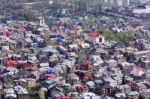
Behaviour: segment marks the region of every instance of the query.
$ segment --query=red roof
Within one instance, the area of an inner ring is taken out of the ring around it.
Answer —
[[[85,85],[84,85],[80,87],[82,91],[83,90],[88,90],[88,87]]]
[[[21,64],[21,67],[25,68],[29,68],[33,67],[33,64],[28,63],[25,63]]]
[[[17,32],[20,33],[18,32],[23,32],[25,30],[21,27],[20,27],[16,29]]]
[[[48,78],[54,78],[58,75],[54,74],[45,74],[44,76]]]
[[[10,33],[8,31],[4,31],[6,32],[3,32],[3,36],[4,35],[8,37]]]
[[[6,63],[7,67],[9,65],[17,65],[18,62],[15,60],[10,60],[6,61]]]
[[[127,85],[131,88],[132,87],[132,83],[128,83]]]
[[[27,26],[28,24],[28,22],[23,22],[22,25],[23,28]]]
[[[78,30],[80,29],[80,26],[79,25],[75,25],[74,24],[73,29]]]
[[[56,99],[69,99],[69,97],[67,96],[60,96]]]
[[[71,31],[67,33],[69,34],[67,35],[71,36],[72,35],[73,36],[77,34],[73,31]]]
[[[136,67],[136,71],[141,72],[139,71],[144,71],[144,69],[142,67],[138,66]]]
[[[77,85],[76,90],[79,90],[84,91],[90,89],[85,85],[81,85],[83,86],[78,86]]]
[[[130,82],[126,84],[131,88],[134,86],[134,83]]]
[[[81,65],[88,66],[90,65],[90,62],[87,60],[83,60],[81,63]]]
[[[88,34],[90,35],[88,36],[94,37],[94,38],[99,36],[101,34],[97,32],[92,32]]]
[[[38,70],[38,67],[36,66],[34,66],[30,68],[33,72],[34,71]]]

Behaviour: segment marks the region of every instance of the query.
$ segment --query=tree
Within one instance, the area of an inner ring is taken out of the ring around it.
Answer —
[[[32,10],[31,10],[24,8],[23,10],[24,14],[23,12],[25,18],[27,19],[25,20],[34,20],[36,16],[35,12]]]
[[[133,40],[134,38],[134,33],[135,35],[134,31],[123,32],[117,33],[113,33],[112,31],[108,30],[104,30],[102,31],[103,35],[107,38],[106,39],[110,40],[119,41],[124,41]]]
[[[103,30],[102,33],[105,37],[106,39],[113,40],[117,40],[115,37],[113,32],[108,30]]]
[[[87,18],[84,22],[83,28],[84,30],[88,30],[92,24],[93,24],[96,19],[94,15],[89,15],[91,16],[87,16]]]

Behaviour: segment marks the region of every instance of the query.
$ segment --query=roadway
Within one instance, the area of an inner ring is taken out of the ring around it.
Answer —
[[[142,22],[143,20],[139,18],[129,16],[118,13],[114,12],[107,12],[103,10],[104,11],[101,11],[102,14],[110,16],[118,17],[122,18],[126,18],[130,20],[135,20],[139,22]]]

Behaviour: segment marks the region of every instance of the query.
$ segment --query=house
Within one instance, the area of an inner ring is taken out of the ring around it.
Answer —
[[[81,98],[86,99],[87,97],[91,98],[89,97],[97,96],[93,93],[91,92],[86,92],[82,93],[82,94],[80,98],[83,99]]]
[[[16,91],[17,95],[17,99],[29,99],[28,92],[26,88],[22,88],[24,87],[17,85],[19,86],[15,86],[14,89]]]
[[[103,59],[107,59],[108,51],[104,50],[105,49],[102,49],[98,50],[98,53],[100,53],[100,57]]]
[[[70,99],[80,99],[79,94],[78,92],[69,92],[68,97],[69,95]]]
[[[118,84],[117,80],[115,80],[110,77],[107,77],[103,78],[103,79],[105,83],[109,83],[109,85],[115,88],[116,87],[117,87],[119,83]]]
[[[104,84],[106,85],[103,85],[101,91],[102,95],[112,95],[114,93],[114,89],[116,89],[108,84]]]
[[[90,81],[86,82],[86,84],[89,88],[94,89],[95,87],[95,83],[93,81]]]
[[[126,99],[126,94],[124,93],[117,93],[116,95],[115,93],[115,98],[118,99]]]
[[[72,51],[75,50],[79,49],[78,44],[74,43],[73,44],[69,44],[69,47]]]
[[[1,66],[4,62],[4,60],[1,56],[0,60],[0,64]]]
[[[101,99],[113,99],[115,98],[105,95],[107,96],[101,96]]]
[[[135,8],[133,9],[133,13],[136,14],[145,14],[150,13],[150,6],[148,5],[144,5],[146,6]]]
[[[141,93],[142,92],[145,90],[146,90],[147,87],[142,83],[136,83],[134,86],[134,90],[135,90]]]
[[[50,95],[50,97],[54,96],[58,94],[61,94],[62,92],[62,88],[54,86],[49,86],[48,88],[48,92]]]
[[[81,48],[86,49],[90,48],[90,44],[88,43],[82,43],[80,44]]]
[[[71,59],[64,59],[62,63],[63,66],[66,66],[66,71],[64,72],[71,73],[75,70],[75,59],[73,58],[69,58]]]
[[[91,64],[89,60],[82,60],[80,64],[80,68],[78,69],[83,70],[91,70],[92,68],[91,69]]]
[[[94,81],[95,83],[95,88],[96,92],[100,92],[100,90],[99,90],[101,87],[103,83],[103,81],[101,80],[96,80]]]
[[[3,83],[0,79],[0,91],[4,90],[3,89]]]
[[[32,78],[27,78],[27,84],[28,88],[32,88],[36,86],[36,79]]]
[[[37,57],[39,58],[39,62],[41,63],[50,61],[48,59],[48,56],[45,54],[39,55],[38,53]]]
[[[142,95],[144,98],[145,99],[149,99],[150,97],[150,89],[145,89],[144,91],[143,89]]]
[[[127,93],[127,99],[139,99],[139,93],[136,91],[129,91],[131,92]]]
[[[87,36],[87,40],[91,41],[95,43],[104,43],[105,41],[105,37],[101,34],[97,32],[90,32]]]
[[[60,96],[58,97],[56,98],[58,99],[69,99],[69,96]]]
[[[68,67],[69,66],[62,63],[59,64],[58,63],[55,67],[58,71],[59,69],[59,75],[63,75],[63,74],[67,73],[67,69],[71,69]],[[69,70],[68,71],[69,73]]]
[[[47,62],[43,62],[45,63],[41,63],[39,64],[41,68],[44,67],[48,67],[49,65],[49,63]]]
[[[101,99],[101,96],[92,96],[92,99]]]
[[[117,61],[116,61],[112,59],[104,61],[107,63],[110,68],[112,67],[116,67],[117,65]]]
[[[40,99],[44,99],[45,97],[46,92],[48,91],[47,88],[43,87],[41,87],[38,92],[39,97]]]
[[[141,66],[138,66],[134,67],[130,73],[131,75],[132,73],[133,77],[140,77],[144,75],[145,73],[144,74],[144,70]]]
[[[27,88],[27,80],[25,79],[19,79],[18,81],[20,86],[25,87],[23,88]]]
[[[88,78],[92,76],[92,72],[90,71],[77,70],[76,69],[75,74],[76,74],[81,78],[79,79]]]
[[[100,56],[101,55],[93,55],[92,58],[93,66],[93,70],[98,70],[100,66],[103,62],[103,61]]]
[[[143,57],[145,56],[141,57],[141,65],[144,67],[146,67],[150,65],[150,60],[148,59],[142,60],[142,58],[149,58],[147,57]]]
[[[54,54],[58,55],[59,53],[56,48],[52,47],[53,46],[49,46],[42,48],[41,52],[42,51],[43,53],[50,54]]]
[[[117,76],[116,77],[112,77],[116,82],[117,80],[118,85],[121,84],[122,84],[122,77],[120,74],[121,77]],[[119,73],[118,72],[118,74],[119,74]]]
[[[60,76],[54,79],[54,82],[56,82],[55,85],[60,86],[64,86],[66,82],[65,78]]]
[[[118,88],[119,92],[122,93],[129,93],[131,91],[131,87],[129,85],[125,84],[126,85],[119,85]]]
[[[69,74],[67,79],[67,83],[68,82],[72,85],[80,83],[79,82],[79,76],[75,74]]]
[[[132,69],[134,65],[135,64],[132,64],[128,62],[124,62],[119,65],[121,70],[122,70],[123,73],[128,74],[129,74]]]
[[[6,94],[5,97],[5,99],[17,99],[17,95],[15,94]]]
[[[17,99],[17,96],[12,88],[8,88],[10,89],[5,89],[4,91],[4,95],[5,99]]]
[[[77,56],[76,52],[68,52],[67,55],[68,58],[77,58]]]
[[[117,55],[115,56],[117,59],[118,64],[122,63],[126,60],[125,59],[123,55]]]
[[[3,76],[4,86],[7,88],[11,88],[9,87],[13,86],[14,82],[13,84],[13,75],[9,73],[7,74],[3,74]]]
[[[148,55],[150,55],[150,50],[145,50],[143,51],[138,51],[134,53],[136,58],[138,59],[143,56]]]
[[[115,79],[119,81],[117,82],[122,82],[122,79],[121,78],[123,77],[123,73],[121,72],[120,68],[116,67],[114,68],[109,68],[110,72],[110,74],[114,80]]]
[[[128,84],[129,84],[130,87],[133,87],[131,86],[135,84],[134,78],[133,78],[129,76],[124,76],[124,82]]]
[[[88,92],[89,91],[89,87],[86,85],[77,84],[72,87],[76,89],[74,90],[79,93],[84,92]]]
[[[149,59],[145,60],[142,60],[142,65],[141,63],[142,67],[144,67],[144,71],[146,74],[150,74],[150,63]]]
[[[28,59],[35,62],[37,59],[36,54],[28,54]]]
[[[68,51],[68,49],[63,46],[57,46],[57,49],[61,54],[66,55]]]

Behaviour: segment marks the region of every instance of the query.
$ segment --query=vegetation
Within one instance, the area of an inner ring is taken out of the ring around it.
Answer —
[[[106,37],[107,40],[122,41],[133,40],[134,36],[134,32],[133,31],[123,32],[117,33],[113,33],[113,32],[108,30],[104,30],[103,32],[102,30],[102,34]]]
[[[93,15],[90,16],[88,16],[86,21],[85,19],[85,21],[83,27],[84,30],[88,30],[92,24],[95,20],[95,16]]]
[[[34,88],[28,88],[29,95],[29,99],[40,99],[37,93],[37,90]]]
[[[36,16],[34,11],[32,10],[27,9],[23,9],[24,11],[24,17],[28,20],[34,20],[34,19]]]

